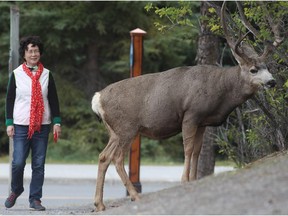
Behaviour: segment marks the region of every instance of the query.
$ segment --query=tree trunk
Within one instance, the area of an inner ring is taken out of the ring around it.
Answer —
[[[218,64],[220,57],[219,38],[214,34],[210,30],[206,21],[201,21],[200,26],[201,29],[198,42],[198,47],[196,59],[197,64],[207,64],[214,65]],[[202,147],[199,159],[198,166],[197,177],[198,179],[203,177],[214,173],[215,161],[215,151],[214,153],[215,146],[215,142],[213,136],[216,132],[216,128],[212,127],[206,127],[206,132],[205,130],[204,137]],[[209,16],[208,5],[206,2],[201,2],[201,16]]]
[[[82,86],[85,90],[86,95],[91,96],[94,92],[99,90],[103,88],[103,83],[105,83],[100,74],[100,72],[98,64],[98,47],[96,42],[92,43],[90,43],[87,49],[87,61],[84,66],[82,70],[81,68],[81,73],[83,73],[84,82]]]

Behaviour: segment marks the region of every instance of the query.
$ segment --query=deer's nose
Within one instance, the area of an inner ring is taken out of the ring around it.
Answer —
[[[276,86],[276,81],[275,80],[271,80],[267,82],[266,85],[270,88],[272,88]]]

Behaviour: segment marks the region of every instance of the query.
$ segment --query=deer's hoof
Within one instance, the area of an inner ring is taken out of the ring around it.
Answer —
[[[189,182],[189,178],[187,177],[182,177],[181,179],[181,183],[185,183]]]
[[[139,194],[132,196],[131,197],[131,201],[139,201],[140,199],[141,198],[137,195]]]
[[[94,203],[94,204],[96,208],[96,212],[104,211],[106,207],[105,206],[103,203]]]

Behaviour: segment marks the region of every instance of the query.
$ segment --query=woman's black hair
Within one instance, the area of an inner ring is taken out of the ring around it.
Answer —
[[[28,45],[31,44],[32,44],[32,47],[37,46],[38,46],[40,53],[40,55],[42,55],[44,47],[44,46],[39,36],[29,36],[21,38],[20,42],[19,53],[20,57],[25,60],[24,58],[25,52],[25,50],[28,50]]]

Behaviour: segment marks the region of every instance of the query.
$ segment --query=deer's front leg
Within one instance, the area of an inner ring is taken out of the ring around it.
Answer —
[[[189,180],[192,181],[197,179],[197,175],[198,163],[199,157],[201,150],[203,140],[203,136],[205,131],[205,127],[200,127],[199,129],[198,127],[195,137],[194,142],[194,146],[192,156],[192,171],[190,172],[190,176]]]
[[[194,146],[194,141],[195,135],[197,131],[197,126],[192,126],[189,124],[185,124],[185,121],[182,125],[183,144],[184,148],[184,168],[181,180],[183,182],[187,182],[189,181],[190,169],[190,164],[193,150]]]

